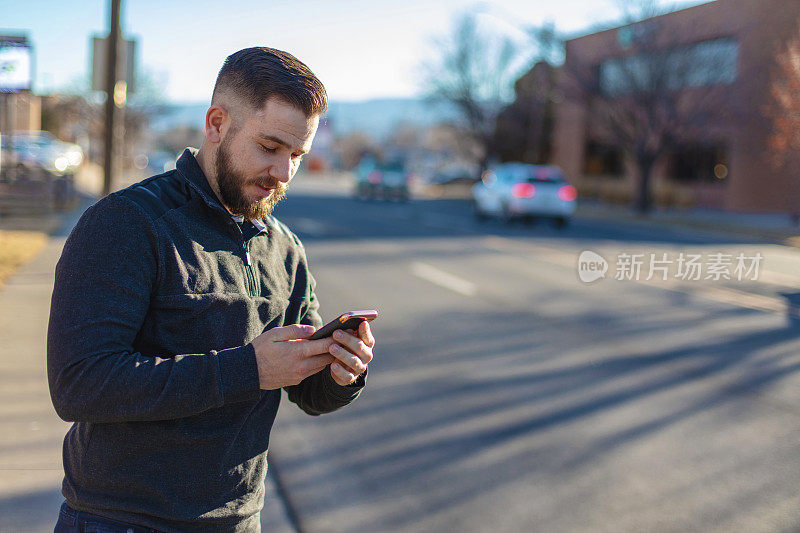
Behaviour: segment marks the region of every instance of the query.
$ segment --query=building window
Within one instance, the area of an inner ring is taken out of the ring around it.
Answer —
[[[708,184],[715,183],[723,184],[727,182],[729,171],[729,163],[728,152],[723,146],[696,145],[685,145],[672,151],[668,159],[668,177],[675,181],[685,183],[704,183]]]
[[[620,148],[610,145],[590,141],[586,143],[583,174],[589,176],[601,176],[619,178],[624,178],[623,154]]]
[[[610,58],[600,64],[599,75],[600,90],[604,95],[613,97],[625,94],[648,92],[676,91],[684,88],[731,84],[736,80],[739,51],[738,41],[731,38],[723,38],[618,58]]]

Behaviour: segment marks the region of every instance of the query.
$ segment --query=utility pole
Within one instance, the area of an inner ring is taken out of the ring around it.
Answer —
[[[119,44],[121,34],[120,23],[121,0],[110,0],[111,7],[109,36],[107,44],[108,48],[106,58],[106,91],[105,114],[105,130],[104,173],[103,196],[108,195],[111,191],[112,182],[114,178],[115,163],[114,159],[118,148],[115,141],[119,141],[117,133],[119,116],[115,99],[115,91],[117,87],[117,71]]]

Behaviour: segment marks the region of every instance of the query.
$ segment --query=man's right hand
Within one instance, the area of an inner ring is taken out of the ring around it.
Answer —
[[[327,352],[334,341],[330,338],[315,340],[306,340],[316,331],[313,326],[295,324],[287,326],[269,329],[250,342],[254,346],[258,369],[260,390],[270,390],[298,384],[304,379],[320,371],[336,359]]]

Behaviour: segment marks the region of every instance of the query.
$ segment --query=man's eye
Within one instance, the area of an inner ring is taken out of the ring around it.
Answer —
[[[274,153],[276,150],[276,148],[270,148],[263,145],[259,145],[262,150],[268,153]]]

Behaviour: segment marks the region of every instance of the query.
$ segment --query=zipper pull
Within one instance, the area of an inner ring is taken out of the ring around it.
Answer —
[[[245,250],[246,252],[246,262],[248,266],[252,266],[250,253],[249,250]]]

